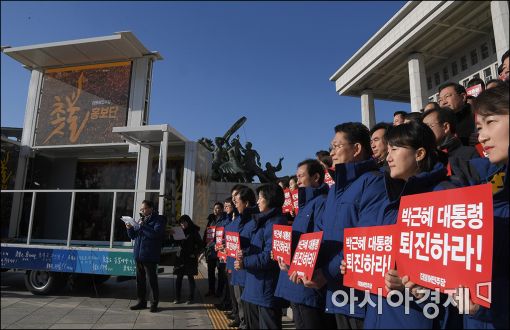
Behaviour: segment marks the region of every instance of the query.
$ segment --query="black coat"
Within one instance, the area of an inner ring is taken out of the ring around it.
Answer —
[[[199,231],[199,227],[194,225],[187,228],[184,232],[186,239],[177,241],[181,249],[177,256],[176,261],[174,267],[173,274],[178,275],[189,275],[193,276],[198,274],[198,258],[203,249],[203,242],[200,236]]]

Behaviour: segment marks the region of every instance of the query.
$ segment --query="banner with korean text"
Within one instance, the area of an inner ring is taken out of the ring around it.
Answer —
[[[294,212],[295,213],[294,216],[298,214],[299,208],[299,190],[297,189],[295,189],[290,191],[292,199],[293,206]]]
[[[312,277],[315,265],[323,234],[323,231],[310,233],[302,234],[299,241],[295,252],[289,269],[288,274],[292,274],[295,270],[300,277],[306,276],[306,278],[311,279]]]
[[[234,258],[236,258],[237,254],[237,251],[240,250],[240,240],[239,233],[237,232],[226,232],[225,235],[226,248],[226,252],[227,256]]]
[[[325,173],[324,182],[330,187],[335,184],[334,180],[327,169],[326,168]]]
[[[214,226],[210,226],[206,228],[206,245],[208,245],[215,241],[215,233],[216,227]]]
[[[284,190],[284,198],[285,196],[284,203],[282,209],[282,213],[289,213],[292,211],[293,205],[290,189],[289,190],[288,188]]]
[[[493,234],[493,208],[491,184],[480,185],[455,189],[405,196],[401,200],[398,218],[399,237],[396,252],[396,263],[400,274],[409,276],[410,281],[422,286],[446,292],[461,286],[469,288],[470,296],[473,302],[490,308],[490,299],[492,272]]]
[[[376,226],[370,227],[348,228],[344,229],[344,245],[343,250],[347,271],[343,278],[343,285],[361,290],[370,290],[371,293],[378,294],[378,288],[382,288],[383,296],[386,296],[387,292],[384,279],[385,274],[391,269],[395,269],[395,249],[393,244],[395,236],[396,225],[389,225],[385,226]]]
[[[219,248],[223,245],[224,233],[224,227],[216,227],[215,230],[215,235],[216,247]],[[218,259],[222,262],[225,262],[226,260],[227,255],[225,251],[221,251],[219,250],[217,251],[217,255]]]
[[[280,225],[273,225],[272,249],[273,255],[273,259],[277,261],[280,257],[286,265],[291,265],[291,246],[292,230],[292,226]]]

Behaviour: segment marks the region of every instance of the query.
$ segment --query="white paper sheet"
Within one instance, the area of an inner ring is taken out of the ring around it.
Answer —
[[[176,227],[172,227],[173,232],[174,232],[173,236],[174,240],[181,240],[185,239],[185,235],[183,231],[182,227],[178,226],[174,226]]]

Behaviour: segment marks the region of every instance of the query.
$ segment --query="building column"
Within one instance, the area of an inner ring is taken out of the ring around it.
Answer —
[[[497,58],[498,64],[501,64],[500,60],[502,55],[510,48],[509,39],[510,38],[509,31],[509,6],[507,1],[491,1],[491,12],[494,35],[496,47]]]
[[[362,92],[361,99],[361,107],[362,123],[370,129],[375,125],[375,114],[374,99],[373,94],[371,90],[365,90]]]
[[[421,53],[412,53],[409,57],[408,65],[410,89],[411,109],[412,112],[419,112],[423,107],[427,99],[427,95],[425,67],[423,56]]]

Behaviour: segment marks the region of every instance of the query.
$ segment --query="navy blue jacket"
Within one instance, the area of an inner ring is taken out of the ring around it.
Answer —
[[[376,222],[372,219],[362,219],[359,226],[388,225],[392,225],[397,222],[400,200],[402,196],[454,188],[453,184],[447,183],[447,170],[441,163],[437,163],[433,169],[429,172],[423,172],[408,179],[407,181],[390,178],[387,172],[385,176],[385,193],[384,197],[379,204],[380,210],[375,218]],[[427,329],[431,329],[439,324],[427,318],[423,313],[423,306],[410,301],[409,306],[409,314],[405,315],[404,304],[396,307],[390,306],[385,298],[382,298],[382,313],[378,315],[377,296],[372,294],[370,299],[377,305],[374,307],[368,304],[366,306],[366,315],[364,323],[364,328],[383,329],[389,328],[394,329],[412,329],[416,328]],[[440,315],[444,315],[444,310],[442,305],[437,305],[440,309]]]
[[[320,187],[316,188],[309,187],[305,188],[299,188],[298,201],[299,199],[299,211],[292,225],[292,253],[295,251],[301,234],[313,232],[315,227],[315,220],[322,218],[323,213],[326,201],[326,197],[329,190],[328,185],[324,183]],[[275,296],[283,298],[291,302],[317,308],[323,310],[325,306],[325,288],[320,290],[304,287],[303,285],[294,283],[289,280],[289,275],[287,271],[280,271],[278,282],[275,293]]]
[[[252,219],[253,215],[259,213],[258,207],[247,207],[241,215],[236,218],[233,223],[233,229],[235,229],[231,231],[239,232],[240,240],[240,246],[243,253],[250,247],[251,237],[253,233],[254,223]],[[246,269],[235,270],[235,268],[232,272],[232,285],[236,285],[244,287],[245,285]],[[231,260],[232,265],[235,260]]]
[[[282,307],[284,302],[274,294],[280,270],[276,262],[271,259],[272,241],[273,225],[285,225],[287,222],[287,217],[282,215],[281,208],[273,208],[265,212],[254,214],[252,222],[253,226],[244,226],[251,229],[251,239],[250,244],[247,249],[243,249],[243,267],[246,271],[245,285],[241,299],[247,302],[260,306],[269,308]]]
[[[226,213],[223,213],[221,218],[217,220],[216,224],[214,225],[217,227],[223,227],[224,229],[224,239],[226,236],[226,228],[232,221],[227,215]],[[223,241],[223,244],[225,244],[225,241]]]
[[[205,252],[206,260],[210,262],[217,260],[217,252],[215,248],[216,241],[214,240],[208,245],[206,245],[207,233],[207,227],[213,226],[217,226],[220,227],[224,225],[220,224],[226,219],[226,213],[222,212],[219,218],[217,220],[213,213],[208,216],[208,222],[206,226],[206,230],[204,231],[203,238],[203,242],[205,246]]]
[[[152,262],[159,263],[160,261],[161,248],[165,232],[166,218],[158,214],[155,210],[144,222],[144,224],[139,226],[138,228],[132,227],[127,230],[128,236],[135,241],[134,250],[134,259],[139,262]]]
[[[331,187],[323,217],[323,222],[318,224],[323,228],[323,240],[319,255],[319,267],[327,280],[326,305],[326,312],[331,313],[348,315],[354,317],[361,318],[365,316],[364,308],[357,306],[362,302],[363,292],[355,291],[358,298],[358,303],[354,305],[354,313],[350,313],[350,303],[340,307],[333,304],[332,297],[336,290],[342,290],[349,294],[349,288],[342,286],[343,279],[340,273],[340,267],[342,258],[344,228],[356,227],[361,218],[374,218],[377,214],[379,205],[385,193],[384,186],[384,178],[374,159],[363,161],[336,165],[335,176],[335,185]]]
[[[464,328],[489,329],[495,328],[506,329],[510,328],[508,311],[509,305],[509,258],[509,223],[510,219],[509,204],[509,165],[501,166],[491,164],[488,158],[472,159],[469,163],[461,162],[454,165],[461,165],[454,172],[459,180],[465,185],[473,185],[487,183],[493,181],[493,209],[494,221],[492,286],[491,290],[492,300],[490,309],[480,306],[479,310],[473,315],[464,315]],[[505,173],[504,181],[493,179],[495,173]],[[495,192],[494,186],[499,186]]]

